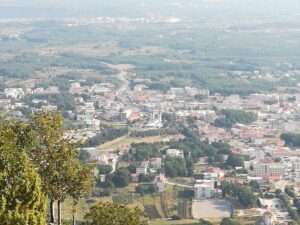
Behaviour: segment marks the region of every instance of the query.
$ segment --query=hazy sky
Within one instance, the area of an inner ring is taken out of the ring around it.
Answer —
[[[227,17],[238,16],[265,16],[300,15],[300,0],[0,0],[0,17],[45,16],[57,16],[61,17],[70,16],[142,16],[160,15],[162,16],[205,17],[218,17],[223,16]]]

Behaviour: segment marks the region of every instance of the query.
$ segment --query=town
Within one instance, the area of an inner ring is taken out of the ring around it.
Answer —
[[[259,225],[300,225],[300,21],[298,0],[269,1],[249,0],[150,0],[88,0],[40,1],[6,0],[0,3],[0,224],[7,225]]]
[[[134,203],[133,197],[137,193],[142,196],[155,195],[160,201],[143,205],[145,211],[151,219],[163,218],[184,219],[195,218],[199,219],[233,217],[261,218],[261,224],[287,224],[300,218],[292,212],[297,210],[292,207],[290,201],[297,207],[300,178],[300,140],[298,118],[299,120],[300,94],[252,94],[248,96],[211,94],[209,90],[190,87],[171,88],[167,91],[151,90],[147,85],[150,81],[135,78],[134,74],[130,73],[126,68],[118,74],[119,84],[107,83],[95,83],[87,86],[85,80],[70,80],[68,94],[74,97],[74,102],[69,102],[70,108],[62,112],[69,127],[67,131],[71,136],[76,128],[76,138],[86,140],[81,152],[82,160],[97,164],[97,169],[93,172],[97,182],[95,196],[111,196],[114,202],[125,203]],[[38,110],[57,111],[60,107],[51,99],[59,99],[62,90],[56,86],[30,88],[6,88],[1,95],[0,105],[1,113],[7,117],[20,118]],[[178,201],[176,210],[164,200],[170,188],[180,189],[186,197]],[[128,187],[126,194],[115,193],[114,188]]]

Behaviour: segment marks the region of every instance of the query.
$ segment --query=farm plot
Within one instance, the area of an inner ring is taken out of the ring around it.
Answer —
[[[156,219],[161,218],[161,217],[155,205],[145,205],[144,208],[145,212],[148,216],[149,219]]]
[[[113,203],[122,204],[132,204],[134,202],[134,198],[132,194],[118,194],[120,195],[116,195],[112,196],[113,202]]]

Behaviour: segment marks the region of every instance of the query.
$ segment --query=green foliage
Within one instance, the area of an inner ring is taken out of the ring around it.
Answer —
[[[239,167],[243,167],[244,165],[244,157],[241,155],[234,154],[230,155],[226,161],[225,165],[228,166],[233,167],[231,168]]]
[[[226,218],[222,219],[222,220],[220,224],[221,225],[241,225],[239,223],[230,218]]]
[[[85,150],[81,149],[79,152],[79,158],[80,162],[85,163],[89,160],[90,160],[91,156],[89,152]]]
[[[146,84],[147,85],[149,89],[153,90],[157,90],[164,91],[164,92],[169,90],[170,89],[170,85],[168,85],[164,83],[161,83],[156,82],[152,83]]]
[[[75,108],[75,103],[74,96],[71,94],[67,92],[61,92],[57,94],[38,95],[34,95],[36,94],[26,96],[25,102],[26,102],[30,105],[35,106],[31,101],[32,99],[36,99],[45,100],[49,102],[49,103],[57,106],[59,110],[74,110]]]
[[[144,210],[146,214],[149,217],[147,218],[154,219],[161,218],[161,217],[155,205],[145,205],[144,208]]]
[[[112,166],[110,165],[97,165],[97,169],[98,169],[100,174],[109,174],[112,170]]]
[[[0,188],[1,192],[0,205],[0,223],[4,225],[22,225],[26,224],[31,225],[46,225],[46,198],[44,194],[41,190],[41,181],[35,169],[28,159],[26,152],[33,147],[34,140],[35,138],[30,127],[22,123],[10,121],[4,125],[0,125]]]
[[[57,67],[65,67],[83,69],[92,69],[101,72],[105,74],[115,74],[116,70],[112,69],[99,61],[99,58],[78,54],[80,53],[68,52],[67,53],[63,53],[61,54],[51,62],[50,66]]]
[[[212,223],[210,223],[210,222],[203,219],[200,219],[198,225],[212,225]]]
[[[132,152],[136,161],[144,161],[149,159],[153,157],[160,157],[161,155],[160,150],[165,144],[160,142],[156,142],[154,143],[142,143],[134,144],[136,143],[131,144],[131,148],[130,152]]]
[[[135,191],[141,195],[142,196],[146,194],[153,194],[157,192],[157,186],[154,184],[139,184],[135,189]]]
[[[179,132],[176,129],[172,128],[164,128],[162,129],[152,129],[144,131],[131,131],[130,133],[130,137],[147,137],[151,136],[166,135],[173,135]]]
[[[181,218],[191,218],[191,201],[189,200],[186,200],[178,202],[177,208],[178,214]]]
[[[294,147],[300,147],[300,134],[294,133],[284,133],[281,135],[281,139],[285,141],[286,145]]]
[[[222,182],[221,184],[222,196],[225,197],[230,196],[234,197],[238,197],[238,199],[241,205],[246,208],[256,206],[257,199],[258,199],[256,195],[254,193],[252,188],[248,187],[239,186],[232,184],[228,182]]]
[[[113,202],[113,203],[120,204],[132,204],[134,202],[134,198],[132,194],[117,194],[119,195],[114,195],[112,196]]]
[[[111,175],[113,176],[108,176],[107,180],[108,179],[111,180],[113,182],[114,186],[118,188],[122,188],[128,186],[130,182],[130,176],[129,171],[125,168],[119,168]]]
[[[139,176],[138,181],[141,182],[151,182],[154,180],[155,176],[152,174],[139,174]]]
[[[245,124],[249,124],[254,122],[258,119],[257,115],[251,112],[247,112],[242,110],[231,110],[227,109],[229,110],[222,110],[220,113],[225,116],[225,118],[219,119],[218,118],[215,122],[215,125],[219,127],[231,128],[234,124],[238,123]]]
[[[134,164],[130,164],[127,168],[130,173],[136,173],[136,168],[138,167]]]
[[[172,178],[179,176],[181,176],[183,177],[187,175],[187,172],[186,163],[184,159],[177,157],[167,157],[165,161],[165,171],[166,175]]]
[[[289,197],[294,198],[296,197],[295,193],[293,189],[289,187],[286,187],[285,190],[285,192]]]
[[[184,150],[185,156],[186,156],[190,157],[186,159],[186,165],[190,175],[192,174],[193,163],[196,163],[200,157],[209,157],[210,163],[213,164],[219,164],[223,163],[223,154],[229,155],[232,154],[229,145],[225,143],[218,142],[214,142],[211,144],[199,140],[199,138],[195,138],[191,139],[187,138],[185,140],[179,141],[171,141],[170,144],[170,148],[179,149],[180,149]]]
[[[256,197],[258,196],[254,195],[253,190],[250,188],[241,188],[238,193],[238,197],[239,201],[243,207],[251,207],[251,208],[255,206],[258,198]]]
[[[88,165],[81,165],[81,164],[78,158],[78,152],[81,142],[70,136],[65,136],[63,129],[63,121],[62,117],[59,113],[41,112],[34,113],[30,119],[30,124],[34,132],[36,139],[36,146],[28,151],[28,153],[33,162],[36,166],[42,180],[42,190],[48,195],[53,205],[53,201],[57,200],[59,205],[67,197],[71,197],[74,201],[74,205],[76,205],[79,199],[83,194],[87,193],[93,184],[91,177],[91,171],[92,167]],[[61,218],[60,212],[58,220],[59,222]],[[53,215],[52,210],[51,213]]]
[[[109,128],[104,131],[89,139],[84,144],[85,147],[94,147],[98,146],[102,144],[123,136],[129,133],[127,128],[125,128],[117,129]]]
[[[295,209],[293,209],[291,204],[290,201],[289,197],[285,194],[280,195],[279,197],[285,206],[292,219],[298,224],[300,224],[300,217],[298,213]]]
[[[128,225],[133,225],[133,224],[137,225],[148,224],[143,219],[141,216],[141,210],[137,208],[132,209],[126,206],[122,205],[101,202],[91,208],[89,213],[85,215],[86,225],[113,225],[117,224]]]

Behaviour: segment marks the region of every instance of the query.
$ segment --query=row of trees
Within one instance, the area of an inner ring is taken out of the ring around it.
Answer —
[[[62,220],[61,213],[61,203],[68,197],[73,198],[73,218],[75,221],[76,205],[79,199],[89,190],[92,185],[91,172],[91,167],[87,165],[81,165],[78,159],[78,148],[81,143],[73,138],[65,136],[62,128],[63,122],[61,115],[54,113],[49,113],[39,112],[30,117],[29,122],[25,123],[20,121],[6,120],[2,119],[0,126],[0,184],[1,188],[0,211],[0,218],[1,224],[23,224],[42,225],[46,224],[46,208],[47,198],[50,202],[50,222],[54,224],[54,203],[56,200],[58,205],[57,222],[60,225]]]
[[[298,212],[294,209],[293,208],[291,204],[290,200],[287,194],[281,194],[279,197],[285,206],[292,219],[297,223],[295,224],[300,224],[300,218]]]
[[[173,135],[177,133],[178,131],[174,128],[165,128],[163,129],[152,129],[144,131],[131,131],[130,133],[130,137],[146,137],[150,136],[167,135]]]
[[[104,131],[89,139],[84,144],[85,147],[94,147],[98,146],[102,144],[123,136],[128,134],[128,129],[126,128],[117,129],[111,128],[109,128]]]

